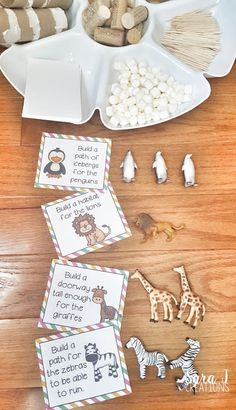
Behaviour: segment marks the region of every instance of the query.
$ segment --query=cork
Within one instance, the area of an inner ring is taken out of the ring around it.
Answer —
[[[97,27],[94,32],[94,40],[100,43],[112,46],[123,46],[125,41],[125,34],[124,30],[119,30],[110,28],[98,27]]]
[[[138,6],[136,7],[130,11],[124,14],[123,15],[121,19],[123,27],[127,29],[130,29],[142,22],[146,20],[148,17],[148,9],[144,6]]]
[[[72,2],[74,0],[0,0],[0,4],[1,3],[3,7],[10,8],[29,8],[33,7],[34,8],[50,8],[59,7],[65,10],[67,10],[70,6],[71,8]]]
[[[91,36],[93,36],[95,28],[98,27],[103,26],[106,21],[107,20],[111,17],[111,13],[109,8],[103,5],[98,5],[98,3],[95,4],[95,1],[94,3],[85,10],[84,9],[83,16],[83,21],[84,27],[87,33]]]
[[[104,26],[105,27],[111,27],[112,14],[111,15],[109,19],[105,21]],[[112,13],[112,7],[111,9],[110,7],[110,12]]]
[[[112,7],[112,13],[111,28],[116,29],[123,30],[124,28],[122,24],[121,19],[124,13],[126,13],[128,4],[127,1],[128,0],[113,0]]]
[[[126,40],[127,38],[127,43],[131,44],[135,44],[139,42],[142,37],[143,33],[143,23],[140,23],[131,29],[127,31]]]

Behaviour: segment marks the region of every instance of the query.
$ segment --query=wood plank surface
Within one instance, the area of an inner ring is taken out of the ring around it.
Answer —
[[[144,290],[138,282],[130,279],[122,328],[122,340],[124,344],[132,334],[140,337],[148,349],[161,349],[172,359],[186,349],[184,339],[188,336],[200,339],[202,349],[196,361],[199,372],[208,375],[213,374],[217,379],[216,391],[200,391],[194,396],[187,392],[176,392],[174,377],[178,371],[169,372],[165,381],[161,382],[155,378],[154,369],[149,369],[146,381],[140,381],[134,353],[131,349],[125,352],[133,393],[128,396],[96,405],[96,410],[114,409],[135,410],[179,410],[236,409],[236,373],[235,369],[236,345],[236,168],[236,65],[227,77],[211,79],[212,93],[209,99],[193,111],[179,118],[161,125],[125,132],[113,132],[103,127],[97,112],[88,123],[81,126],[60,123],[21,119],[21,114],[23,99],[0,74],[0,291],[0,410],[43,410],[44,406],[33,339],[52,333],[36,326],[46,285],[51,259],[57,257],[40,206],[44,203],[62,197],[66,194],[55,190],[37,189],[33,187],[41,135],[43,131],[82,135],[94,135],[113,138],[110,178],[133,233],[132,237],[80,258],[81,262],[132,270],[140,268],[152,283],[173,292],[179,300],[180,288],[179,278],[172,268],[184,263],[193,289],[203,299],[207,310],[205,320],[194,330],[180,321],[174,320],[172,324],[160,321],[157,325],[149,322],[150,309],[148,300]],[[176,233],[173,242],[167,243],[164,237],[142,244],[142,235],[135,225],[136,214],[147,211],[158,220],[169,220],[176,224],[185,223],[187,228]],[[136,183],[126,184],[121,181],[120,164],[127,149],[132,149],[139,167]],[[192,153],[196,165],[198,188],[184,189],[181,171],[182,160],[187,151]],[[170,183],[157,186],[152,166],[154,155],[157,150],[162,150],[168,166]],[[221,380],[227,368],[229,379],[229,391],[223,391]]]

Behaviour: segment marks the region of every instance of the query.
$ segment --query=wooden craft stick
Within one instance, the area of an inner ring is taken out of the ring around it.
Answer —
[[[120,46],[124,45],[125,39],[125,32],[122,30],[118,30],[110,28],[101,27],[97,27],[94,32],[94,40],[100,43],[112,46]]]
[[[139,23],[138,25],[127,31],[126,39],[129,44],[135,44],[139,42],[142,37],[143,31],[143,23]]]
[[[116,29],[122,30],[124,29],[122,24],[121,19],[124,13],[126,13],[128,4],[127,5],[127,0],[113,0],[112,9],[112,15],[111,24],[111,28]]]
[[[0,0],[0,4],[4,7],[9,8],[38,8],[50,8],[59,7],[65,10],[67,10],[70,6],[71,8],[72,2],[74,0]]]
[[[130,11],[124,14],[123,15],[121,19],[123,27],[127,29],[130,29],[142,22],[146,20],[148,17],[148,9],[144,6],[138,6],[136,7]]]

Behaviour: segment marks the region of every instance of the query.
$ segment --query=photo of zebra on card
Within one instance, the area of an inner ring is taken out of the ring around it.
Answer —
[[[176,359],[168,362],[170,369],[181,368],[183,372],[183,378],[176,378],[176,386],[178,390],[182,390],[187,389],[188,386],[192,386],[190,390],[195,394],[197,385],[199,381],[199,375],[197,369],[193,366],[193,362],[200,351],[200,341],[189,338],[186,338],[186,341],[189,346],[188,350],[183,354]]]
[[[102,374],[100,370],[101,368],[108,367],[108,376],[110,377],[117,378],[118,374],[117,370],[119,367],[117,361],[116,355],[113,353],[109,353],[111,352],[101,354],[96,345],[96,343],[88,343],[90,344],[84,346],[85,352],[85,358],[87,362],[91,362],[93,364],[94,370],[94,378],[95,382],[99,382],[102,378]]]

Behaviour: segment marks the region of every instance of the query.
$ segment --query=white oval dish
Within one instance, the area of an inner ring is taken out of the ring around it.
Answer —
[[[105,111],[110,90],[110,86],[114,80],[113,63],[117,60],[124,60],[133,58],[137,61],[145,61],[168,74],[173,75],[178,82],[185,84],[193,84],[193,93],[191,101],[182,104],[180,110],[166,120],[158,121],[158,123],[170,120],[191,110],[203,102],[210,94],[210,86],[205,76],[213,77],[226,75],[232,67],[236,54],[236,45],[234,41],[236,34],[236,25],[234,21],[236,13],[236,2],[232,0],[175,0],[158,4],[150,4],[143,0],[136,1],[136,4],[144,4],[149,10],[149,17],[144,36],[138,44],[121,47],[109,47],[97,43],[85,33],[82,23],[81,15],[83,10],[88,4],[87,0],[74,0],[72,8],[69,12],[70,24],[71,28],[67,31],[41,40],[23,45],[14,45],[0,55],[0,66],[3,73],[8,80],[18,92],[24,95],[26,82],[27,62],[29,57],[48,59],[72,61],[81,66],[82,76],[81,94],[82,106],[82,115],[80,123],[85,123],[90,119],[96,109],[100,111],[101,120],[106,127],[115,130],[138,128],[155,124],[155,121],[140,126],[112,127]],[[209,8],[218,20],[222,32],[221,45],[221,50],[206,73],[196,71],[182,63],[166,49],[158,44],[159,37],[164,28],[168,23],[169,18],[192,10]]]

